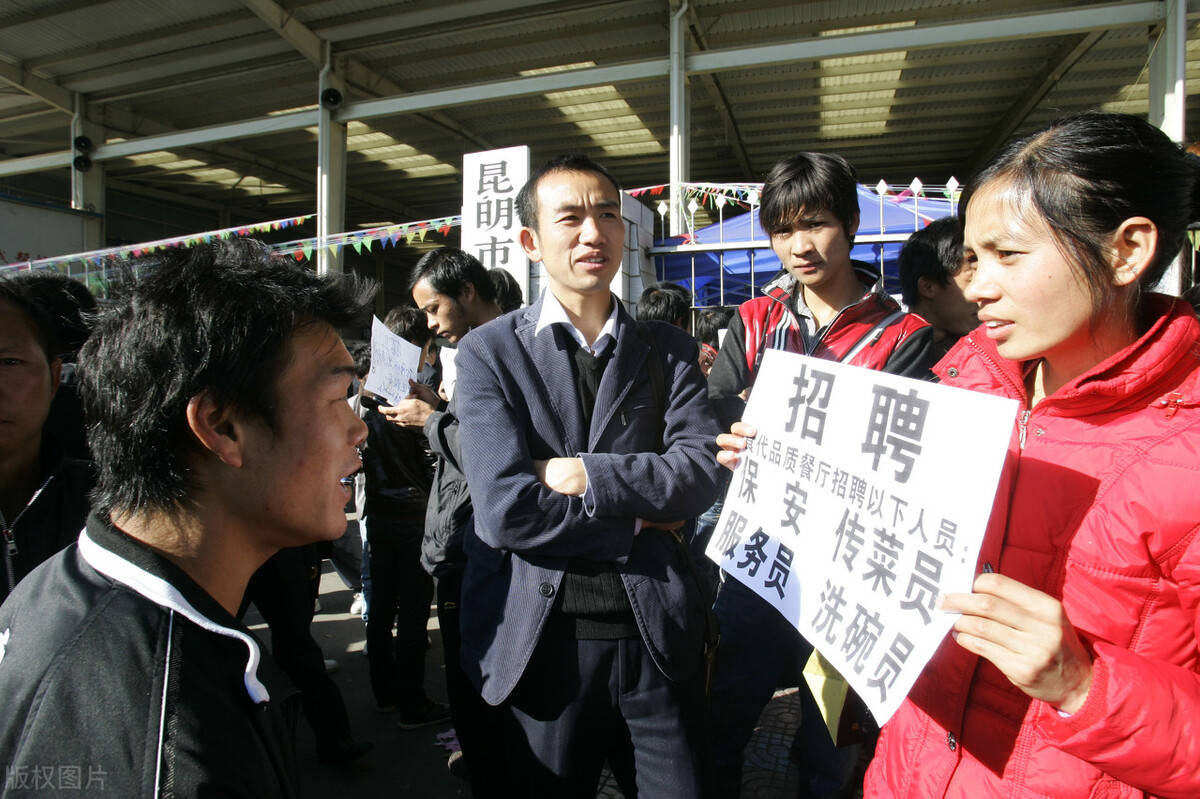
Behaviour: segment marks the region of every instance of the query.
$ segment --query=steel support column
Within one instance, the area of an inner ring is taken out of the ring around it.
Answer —
[[[688,6],[688,0],[683,0],[679,7],[671,16],[670,25],[669,123],[670,127],[669,147],[670,219],[669,229],[671,237],[684,233],[684,215],[682,183],[688,179],[689,165],[690,136],[688,128],[687,77],[685,69],[685,49],[684,20]]]
[[[85,105],[81,96],[76,94],[74,98],[75,111],[70,130],[72,149],[80,153],[83,158],[71,160],[71,207],[76,210],[87,211],[99,216],[80,216],[83,227],[83,249],[87,251],[102,249],[107,246],[105,226],[105,173],[103,164],[91,161],[90,154],[93,147],[103,144],[104,132],[102,127],[85,119],[82,113]],[[84,136],[93,146],[86,148],[87,154],[74,146],[74,142]]]
[[[335,111],[346,99],[345,85],[333,72],[330,57],[330,46],[326,43],[326,63],[320,74],[319,87],[320,120],[318,128],[317,221],[318,246],[317,251],[317,270],[319,274],[343,271],[341,252],[331,252],[323,243],[326,237],[344,230],[347,147],[347,125],[335,119]]]
[[[1187,7],[1185,0],[1166,0],[1165,5],[1167,12],[1161,28],[1151,44],[1149,75],[1149,119],[1177,142],[1183,143],[1185,134],[1185,109],[1186,101],[1185,86],[1186,64]]]
[[[1176,142],[1184,143],[1186,94],[1185,95],[1187,7],[1185,0],[1165,0],[1166,16],[1157,36],[1150,42],[1151,52],[1149,71],[1149,121],[1159,127]],[[1182,256],[1173,262],[1157,285],[1157,290],[1177,296],[1186,288]]]

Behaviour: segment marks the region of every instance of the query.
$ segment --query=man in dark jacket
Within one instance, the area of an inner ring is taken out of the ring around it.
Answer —
[[[879,276],[868,265],[850,260],[850,250],[860,221],[856,177],[853,167],[839,156],[802,152],[775,165],[763,186],[760,220],[784,269],[763,288],[763,296],[744,302],[734,316],[709,376],[709,395],[724,430],[740,418],[765,351],[771,347],[912,377],[926,377],[936,359],[932,328],[921,318],[904,312],[889,295],[873,287]],[[724,579],[714,606],[722,630],[715,680],[711,696],[718,797],[735,797],[740,794],[743,750],[776,686],[795,685],[812,648],[774,608],[736,580]],[[802,686],[801,764],[807,796],[830,797],[844,787],[858,758],[857,748],[834,750],[811,694]]]
[[[975,274],[975,263],[964,257],[962,222],[956,215],[935,220],[910,236],[900,251],[897,264],[903,299],[910,311],[928,321],[932,325],[938,357],[944,356],[959,338],[970,332],[979,325],[978,304],[967,300],[963,293]]]
[[[473,530],[466,535],[467,564],[463,588],[462,663],[485,700],[508,711],[520,730],[511,747],[531,765],[526,796],[582,796],[594,794],[603,761],[618,747],[632,748],[637,793],[644,796],[706,796],[704,711],[706,604],[676,530],[715,499],[717,473],[707,459],[717,425],[707,401],[694,340],[674,326],[634,322],[609,287],[621,264],[625,239],[619,186],[602,166],[584,156],[568,154],[534,170],[517,198],[522,249],[547,270],[547,288],[538,302],[477,329],[464,338],[456,360],[463,463],[475,509]]]
[[[426,513],[421,555],[422,565],[435,579],[439,627],[443,644],[447,689],[451,712],[475,797],[503,796],[507,780],[504,775],[511,764],[505,759],[498,712],[483,700],[460,666],[460,610],[462,580],[466,561],[462,542],[473,521],[471,499],[462,469],[458,437],[459,426],[453,399],[445,403],[425,387],[414,386],[414,394],[383,411],[393,423],[423,430],[429,447],[437,459]],[[473,328],[485,324],[500,315],[489,273],[476,258],[461,250],[447,247],[429,252],[415,265],[410,286],[415,303],[425,314],[427,325],[435,334],[455,344]]]
[[[357,450],[367,431],[345,401],[354,367],[334,328],[356,318],[369,299],[356,283],[319,277],[251,240],[238,239],[170,253],[123,290],[81,353],[81,396],[97,470],[94,511],[78,541],[31,573],[0,607],[0,689],[6,708],[0,719],[0,760],[10,769],[5,791],[17,794],[45,781],[44,768],[73,769],[72,782],[119,796],[201,796],[288,797],[298,795],[291,735],[295,716],[294,691],[262,651],[258,640],[234,617],[251,574],[279,548],[338,538],[344,529],[349,476],[361,468]]]
[[[42,301],[31,292],[28,281],[0,280],[0,529],[3,535],[4,576],[0,581],[0,601],[36,566],[75,540],[86,518],[92,477],[89,463],[67,456],[63,437],[56,435],[47,419],[59,385],[62,363],[59,354],[62,347],[53,319]]]

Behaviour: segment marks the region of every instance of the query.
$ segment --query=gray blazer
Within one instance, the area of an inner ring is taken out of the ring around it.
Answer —
[[[718,425],[708,402],[705,381],[697,366],[697,343],[682,330],[662,323],[648,323],[663,365],[666,399],[665,421],[659,418],[647,363],[651,350],[624,309],[618,310],[615,350],[599,384],[591,428],[585,429],[564,331],[556,324],[533,336],[542,303],[502,316],[465,336],[459,349],[456,397],[463,463],[475,511],[474,533],[466,537],[467,564],[461,600],[462,665],[490,704],[502,703],[518,682],[538,642],[570,557],[616,563],[642,637],[659,669],[671,680],[687,681],[701,665],[705,630],[703,599],[684,549],[669,532],[649,528],[635,536],[635,520],[673,521],[693,518],[708,508],[717,496],[719,467],[714,458]],[[582,456],[590,480],[586,497],[569,497],[549,490],[534,477],[533,460]]]

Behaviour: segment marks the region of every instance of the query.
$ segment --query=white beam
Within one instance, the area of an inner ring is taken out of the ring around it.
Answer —
[[[4,160],[0,160],[0,177],[34,173],[59,168],[69,168],[74,157],[71,150],[64,150],[32,156],[28,156]]]
[[[318,35],[294,17],[292,13],[272,0],[241,0],[247,7],[274,30],[311,63],[322,68],[327,60],[325,45],[329,40]],[[366,89],[370,93],[377,96],[388,96],[404,94],[404,88],[354,58],[343,57],[339,59],[338,72],[344,81]],[[440,132],[448,131],[486,149],[490,148],[491,144],[471,133],[440,113],[433,111],[421,118],[438,128]]]
[[[1104,35],[1104,31],[1094,31],[1087,34],[1074,36],[1065,42],[1049,59],[1045,67],[1034,77],[1029,86],[1006,111],[1000,114],[994,126],[982,138],[972,155],[967,169],[963,174],[971,174],[981,168],[992,155],[1025,121],[1028,116],[1063,77]]]
[[[1160,22],[1165,10],[1162,0],[1144,0],[1140,2],[1113,3],[1074,7],[1058,10],[961,22],[828,37],[815,37],[793,42],[709,51],[692,55],[687,60],[687,74],[725,71],[810,60],[983,42],[1053,36]]]
[[[559,0],[525,0],[519,3],[512,0],[467,0],[463,2],[435,4],[424,10],[413,10],[389,15],[385,9],[380,13],[372,13],[371,18],[352,22],[336,23],[320,27],[320,36],[329,41],[342,41],[429,26],[444,26],[453,21],[466,20],[493,13],[511,15],[528,8],[549,5]]]
[[[322,65],[322,47],[320,38],[293,16],[292,12],[287,11],[272,0],[240,0],[243,4],[297,50],[311,63],[318,66]]]
[[[319,125],[321,115],[315,109],[274,116],[262,117],[239,122],[211,126],[140,138],[98,146],[92,157],[94,161],[98,161],[130,156],[159,150],[193,146],[303,129]]]
[[[0,60],[0,82],[8,83],[29,95],[45,102],[60,111],[70,114],[74,114],[74,103],[72,93],[52,82],[38,77],[19,67]]]
[[[559,91],[669,76],[669,59],[661,58],[603,67],[598,67],[422,92],[375,100],[361,101],[344,106],[338,116],[341,121],[362,120],[421,111]]]
[[[291,55],[295,49],[274,34],[265,31],[260,34],[239,37],[221,43],[219,47],[208,44],[176,50],[158,55],[135,58],[108,66],[87,70],[62,82],[70,90],[88,94],[122,91],[141,83],[160,85],[168,79],[182,76],[207,75],[227,69],[231,66],[244,63],[252,67],[273,56]]]

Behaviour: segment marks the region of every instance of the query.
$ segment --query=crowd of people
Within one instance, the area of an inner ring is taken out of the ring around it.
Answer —
[[[355,276],[318,276],[246,238],[199,245],[120,280],[101,306],[74,280],[30,273],[0,280],[0,510],[5,566],[0,622],[0,751],[7,797],[38,793],[46,763],[79,791],[127,796],[302,796],[293,734],[300,711],[314,730],[319,759],[343,767],[372,748],[354,736],[343,698],[310,631],[320,559],[334,541],[340,571],[360,596],[373,700],[404,729],[452,721],[461,751],[453,760],[476,797],[593,797],[606,764],[626,797],[739,797],[747,741],[776,689],[801,685],[793,751],[804,797],[1188,797],[1200,795],[1200,756],[1190,742],[1191,711],[1200,707],[1200,501],[1186,489],[1200,464],[1200,321],[1187,301],[1152,290],[1179,254],[1197,206],[1193,163],[1165,135],[1137,117],[1096,112],[1073,116],[1009,145],[966,186],[958,216],[934,221],[910,237],[899,256],[900,298],[886,294],[878,271],[849,257],[859,222],[856,170],[840,155],[801,152],[774,165],[762,188],[760,220],[783,270],[738,308],[697,309],[687,288],[663,282],[646,288],[631,314],[611,291],[625,245],[618,181],[589,157],[564,155],[534,169],[516,199],[522,249],[545,268],[547,289],[527,307],[510,276],[451,246],[426,253],[410,272],[410,304],[389,311],[385,327],[421,351],[421,372],[403,398],[369,392],[370,346],[339,334],[362,323],[376,287]],[[857,734],[832,736],[800,673],[815,649],[778,610],[705,557],[731,473],[757,432],[741,418],[770,348],[1011,398],[1020,405],[971,591],[940,597],[955,623],[897,712],[880,730],[860,701],[847,702]],[[436,604],[449,704],[425,694],[426,632],[431,603]],[[271,628],[270,653],[243,622],[252,603]]]

